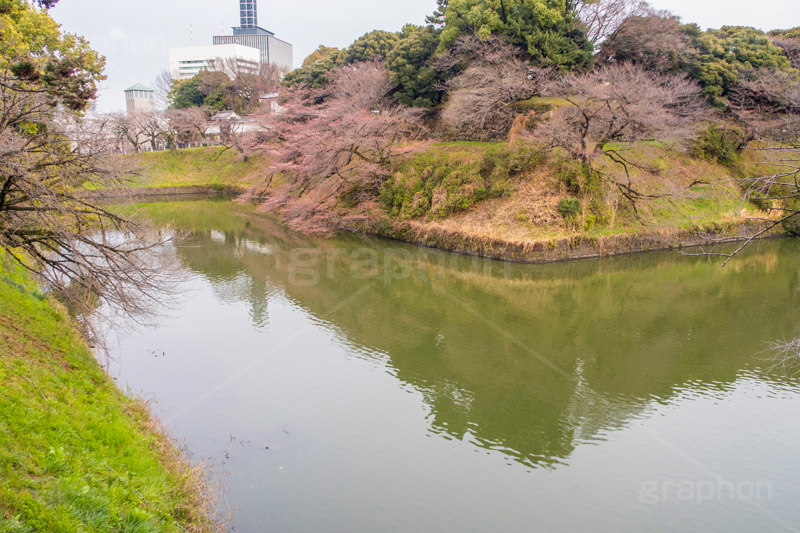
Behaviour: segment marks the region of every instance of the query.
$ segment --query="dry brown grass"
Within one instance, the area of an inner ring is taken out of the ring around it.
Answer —
[[[557,210],[560,195],[545,172],[538,172],[521,180],[515,185],[514,192],[508,197],[484,201],[468,211],[460,213],[441,220],[432,221],[422,220],[412,222],[416,226],[463,233],[483,237],[498,238],[515,242],[523,242],[547,238],[568,230],[568,225]]]
[[[646,247],[647,238],[655,239],[653,246],[667,246],[669,239],[680,240],[695,231],[726,231],[754,216],[761,217],[766,215],[741,200],[742,190],[731,178],[733,171],[714,162],[692,158],[685,146],[645,142],[625,144],[617,149],[641,164],[641,168],[630,167],[630,179],[634,187],[643,193],[661,196],[655,199],[645,199],[637,204],[638,217],[610,180],[601,184],[601,198],[580,195],[584,212],[573,220],[566,220],[558,211],[558,202],[570,194],[564,184],[558,177],[560,156],[556,151],[544,165],[518,179],[512,193],[507,197],[487,200],[466,211],[438,220],[420,218],[403,223],[423,242],[440,242],[449,235],[457,241],[496,247],[501,243],[524,246],[541,245],[553,250],[563,244],[590,240],[599,251],[619,247],[617,236],[627,235],[625,243],[636,235],[643,235],[642,247]],[[590,225],[586,221],[591,219],[588,204],[603,205],[606,216],[601,223]],[[624,176],[622,169],[610,161],[603,161],[600,169],[608,175]]]

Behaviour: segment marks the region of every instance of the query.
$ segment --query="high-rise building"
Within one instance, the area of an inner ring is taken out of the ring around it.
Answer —
[[[137,84],[129,88],[124,91],[126,100],[127,113],[128,117],[132,117],[136,115],[151,114],[155,112],[155,90],[145,86],[138,82]]]
[[[240,0],[240,27],[233,27],[233,35],[213,36],[213,45],[238,44],[259,49],[262,64],[272,64],[287,72],[293,68],[293,49],[291,44],[276,38],[274,33],[258,26],[257,0]]]
[[[257,5],[257,0],[240,0],[240,12],[241,28],[255,28],[258,26]]]

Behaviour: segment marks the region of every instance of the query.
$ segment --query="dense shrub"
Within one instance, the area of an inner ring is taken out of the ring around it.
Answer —
[[[791,37],[794,33],[774,32],[770,36],[759,30],[748,27],[725,26],[717,30],[704,31],[695,24],[682,25],[679,19],[667,12],[652,12],[643,16],[632,16],[601,44],[597,59],[602,63],[619,63],[630,62],[646,69],[669,73],[684,72],[701,84],[711,101],[720,104],[739,80],[743,72],[761,69],[770,69],[788,73],[793,76],[797,74],[792,68],[792,60],[800,60],[797,43]]]
[[[789,38],[800,39],[800,27],[797,27],[786,30],[774,30],[769,32],[769,36]]]
[[[746,194],[747,200],[754,206],[760,210],[766,212],[770,211],[773,207],[772,201],[767,194],[759,191],[752,191]]]
[[[344,54],[344,62],[347,64],[376,60],[377,59],[384,60],[397,44],[400,38],[398,33],[379,30],[375,30],[362,36],[354,41],[346,50]]]
[[[796,215],[788,219],[783,222],[783,229],[788,233],[794,236],[800,237],[800,215]],[[785,201],[785,209],[790,210],[800,210],[800,200],[793,198]]]
[[[579,214],[583,213],[586,230],[590,230],[597,224],[606,224],[610,217],[609,209],[605,202],[606,194],[602,185],[602,176],[590,166],[574,160],[562,160],[556,164],[554,175],[557,180],[562,184],[568,195],[560,201],[557,208],[559,213],[567,219],[575,219]]]
[[[684,69],[704,87],[706,93],[714,98],[725,95],[736,82],[742,69],[772,68],[786,70],[791,68],[789,61],[779,47],[775,45],[765,33],[754,28],[725,26],[720,29],[703,32],[695,25],[686,25],[685,30],[690,36],[694,49]]]
[[[789,30],[778,30],[770,32],[771,39],[774,44],[782,49],[783,53],[789,60],[793,68],[800,70],[800,27]]]
[[[515,0],[511,1],[449,0],[443,14],[444,20],[440,51],[444,51],[455,44],[460,37],[472,35],[485,39],[493,35],[506,36],[512,44],[520,48],[538,66],[555,67],[563,71],[587,71],[593,63],[592,48],[575,13],[564,0]]]
[[[302,85],[311,88],[318,88],[326,86],[329,80],[328,77],[329,73],[342,63],[343,52],[336,48],[328,47],[321,45],[305,59],[301,67],[290,72],[284,77],[283,84],[286,86]]]
[[[466,210],[485,199],[503,197],[511,192],[514,177],[534,168],[541,160],[540,154],[532,147],[520,145],[511,148],[507,145],[499,145],[483,148],[479,145],[471,150],[467,147],[461,150],[436,149],[414,155],[397,168],[392,178],[384,183],[381,192],[381,202],[391,215],[403,218],[414,218],[426,216],[433,218],[443,218],[455,212]]]
[[[582,212],[582,206],[580,200],[574,197],[567,197],[559,200],[558,209],[559,213],[566,218],[571,219],[575,218]]]
[[[539,165],[542,160],[542,153],[533,146],[522,144],[515,145],[511,148],[504,144],[488,147],[483,156],[483,168],[485,172],[489,172],[489,178],[493,181],[506,179],[514,175],[522,173],[532,169]]]
[[[554,175],[565,187],[568,193],[579,194],[581,191],[583,178],[581,165],[576,162],[570,161],[565,161],[558,166]]]
[[[733,126],[714,124],[703,131],[695,141],[692,151],[695,156],[714,161],[717,161],[725,165],[731,165],[736,164],[739,160],[741,152],[746,146],[749,140],[741,128]]]
[[[557,163],[556,169],[554,175],[565,188],[567,192],[573,195],[588,194],[595,194],[599,193],[601,177],[597,172],[589,166],[578,161],[566,159]]]

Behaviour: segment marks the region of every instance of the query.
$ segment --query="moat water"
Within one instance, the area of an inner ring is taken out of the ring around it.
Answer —
[[[512,265],[358,236],[324,239],[298,235],[245,205],[209,200],[141,205],[142,214],[182,232],[174,251],[186,277],[157,324],[117,339],[112,370],[122,386],[147,399],[193,460],[209,462],[214,480],[223,487],[222,510],[232,514],[231,530],[241,531],[797,531],[800,527],[800,383],[789,369],[775,369],[769,343],[800,336],[800,241],[760,241],[723,269],[719,261],[672,252],[549,265]]]

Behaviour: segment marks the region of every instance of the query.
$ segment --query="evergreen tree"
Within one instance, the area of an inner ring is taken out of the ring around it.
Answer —
[[[375,30],[360,37],[349,46],[344,55],[344,63],[350,64],[377,59],[385,59],[397,44],[400,39],[400,35],[395,32],[390,32],[379,30]]]
[[[508,37],[512,43],[526,51],[534,62],[541,66],[554,66],[566,71],[584,71],[591,68],[593,49],[579,25],[575,12],[573,2],[565,0],[449,0],[446,4],[444,15],[445,25],[441,35],[440,52],[453,45],[460,36],[471,35],[484,39],[492,35],[503,35]]]
[[[43,93],[52,99],[53,105],[60,104],[72,110],[83,110],[96,95],[98,82],[106,78],[102,72],[105,65],[105,59],[92,50],[84,38],[69,34],[62,34],[57,23],[50,18],[45,11],[40,11],[24,0],[0,0],[0,36],[3,45],[0,49],[0,70],[5,72],[4,86],[11,91]],[[44,8],[51,7],[55,2],[38,2]]]
[[[288,86],[298,85],[304,85],[311,88],[317,88],[324,87],[328,82],[328,75],[331,71],[342,63],[344,53],[337,48],[320,45],[316,50],[305,59],[301,67],[292,71],[285,76],[283,83]]]
[[[765,33],[754,28],[726,26],[718,30],[702,31],[695,25],[686,25],[683,30],[690,36],[692,45],[695,49],[684,69],[703,86],[707,94],[712,97],[724,96],[736,82],[741,71],[754,69],[769,68],[788,71],[791,67],[790,62],[779,47],[775,45]]]
[[[449,4],[449,0],[436,0],[437,4],[437,7],[433,14],[427,16],[425,21],[429,24],[438,27],[442,27],[445,23],[445,13]]]
[[[419,107],[433,107],[441,101],[441,92],[436,87],[441,78],[441,74],[430,65],[430,60],[436,52],[439,45],[440,31],[431,26],[421,26],[408,25],[403,28],[401,40],[388,56],[386,64],[392,83],[397,86],[394,95],[398,102],[404,105]]]

